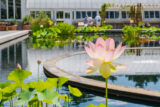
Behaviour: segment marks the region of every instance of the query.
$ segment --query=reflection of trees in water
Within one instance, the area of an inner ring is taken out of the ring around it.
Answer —
[[[44,49],[50,49],[54,47],[61,48],[67,47],[74,48],[84,47],[84,42],[78,42],[64,41],[56,41],[51,39],[47,39],[41,40],[43,39],[36,39],[38,40],[31,39],[31,46],[29,47]]]
[[[83,76],[86,78],[97,80],[101,81],[105,81],[105,79],[103,77],[99,76]]]
[[[105,81],[105,79],[101,76],[85,76],[83,77],[88,78],[101,81]],[[112,81],[114,84],[114,81],[118,80],[117,79],[117,77],[115,76],[110,76],[108,79]]]
[[[115,76],[110,76],[109,79],[110,80],[114,83],[114,81],[118,80],[117,79],[117,77]]]
[[[145,86],[147,86],[149,82],[153,82],[155,85],[157,83],[159,78],[160,78],[160,75],[132,75],[128,76],[125,76],[129,78],[127,79],[130,80],[136,83],[135,86],[138,87],[136,86],[143,88]]]

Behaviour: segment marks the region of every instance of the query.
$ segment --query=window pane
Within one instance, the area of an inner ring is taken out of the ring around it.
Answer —
[[[154,11],[150,11],[150,18],[154,18]]]
[[[44,12],[46,13],[46,16],[47,14],[50,19],[51,17],[51,12],[49,11]]]
[[[160,16],[159,11],[155,11],[155,16],[156,18],[160,18]]]
[[[88,11],[87,13],[88,17],[91,17],[91,11]]]
[[[70,13],[68,12],[69,13],[65,13],[65,17],[66,19],[70,19]]]
[[[76,13],[76,18],[79,19],[81,18],[81,14],[78,10]]]
[[[127,18],[126,11],[122,11],[122,18],[125,19]]]
[[[106,18],[109,18],[109,12],[106,12]]]
[[[40,12],[38,11],[37,10],[35,16],[37,17]]]
[[[30,11],[30,15],[34,18],[35,18],[35,11]]]
[[[82,18],[85,18],[86,16],[86,12],[84,11],[82,11]]]
[[[111,19],[115,18],[114,13],[113,11],[110,11],[110,17]]]
[[[97,16],[97,12],[95,11],[93,11],[92,14],[92,18],[95,18]]]
[[[148,11],[144,11],[145,17],[145,18],[149,18],[149,12]]]
[[[16,3],[15,8],[15,13],[16,19],[21,19],[21,0],[15,0],[15,5]]]
[[[8,0],[8,16],[10,19],[14,18],[14,13],[13,4],[13,0]]]
[[[74,11],[72,11],[72,19],[74,19]]]
[[[1,18],[3,19],[7,19],[7,15],[6,12],[7,14],[7,9],[6,0],[1,0]]]
[[[57,11],[57,19],[63,19],[63,11]]]
[[[115,17],[116,19],[119,18],[119,11],[115,11]]]

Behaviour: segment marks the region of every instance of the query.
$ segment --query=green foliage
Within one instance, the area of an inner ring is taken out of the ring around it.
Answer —
[[[68,95],[61,95],[58,90],[66,83],[69,79],[65,77],[53,78],[47,78],[46,82],[39,79],[37,80],[39,81],[26,83],[23,82],[26,78],[32,74],[30,71],[23,70],[19,69],[15,69],[9,74],[8,79],[9,80],[16,81],[13,83],[8,82],[2,83],[0,83],[0,106],[4,106],[4,103],[8,101],[10,102],[10,106],[12,107],[15,105],[16,106],[22,106],[26,104],[28,105],[26,106],[33,106],[42,107],[44,101],[47,105],[48,103],[58,106],[56,107],[61,107],[60,100],[61,99],[65,101],[65,102],[69,102],[73,99],[70,99]],[[82,95],[82,93],[76,88],[69,86],[69,90],[71,90],[72,95],[78,96],[78,97]],[[18,98],[15,102],[15,104],[13,104],[13,103],[12,99],[15,98],[16,95]],[[21,90],[21,92],[17,95],[18,92],[16,91],[19,87]]]
[[[22,85],[24,79],[25,79],[29,76],[33,74],[29,71],[16,69],[14,70],[9,74],[8,79],[9,80],[15,81],[17,84]]]
[[[160,39],[159,33],[160,29],[155,27],[150,27],[148,28],[143,26],[139,27],[141,26],[134,26],[136,27],[130,26],[126,26],[122,29],[123,33],[123,37],[122,35],[123,41],[124,42],[128,44],[128,45],[132,47],[139,46],[142,41],[142,43],[147,40],[148,41],[152,40],[156,40]]]
[[[16,20],[14,19],[10,21],[10,25],[17,25],[18,24]]]
[[[34,95],[36,92],[36,90],[34,89],[30,89],[32,88],[24,90],[18,95],[18,99],[15,103],[15,106],[21,105],[25,105],[24,104],[29,102],[34,96]]]
[[[86,42],[91,41],[93,41],[97,39],[98,37],[102,37],[103,39],[107,39],[109,37],[105,35],[102,35],[100,36],[96,34],[92,35],[86,35],[88,34],[84,35],[76,36],[76,39],[79,41],[88,41]]]
[[[104,3],[103,5],[102,3],[100,15],[102,20],[101,23],[103,26],[105,24],[106,12],[108,8],[114,6],[114,4],[106,3]]]
[[[96,26],[90,27],[92,26],[86,27],[80,27],[76,29],[76,32],[81,33],[90,33],[94,32],[95,33],[100,32],[104,32],[104,34],[106,30],[109,30],[113,28],[113,26],[111,25],[104,25],[106,26],[98,27],[100,26],[94,27]]]
[[[35,30],[33,28],[32,30],[33,38],[36,39],[44,39],[42,40],[47,39],[51,39],[58,40],[62,41],[70,39],[68,40],[70,40],[74,39],[74,35],[73,35],[75,31],[75,27],[72,25],[70,25],[66,23],[58,23],[58,24],[53,26],[40,28],[40,24],[34,25],[37,26]],[[48,23],[52,24],[51,23],[50,20]]]
[[[75,31],[75,27],[72,25],[70,25],[66,23],[58,23],[55,27],[61,31],[59,32],[58,33],[58,40],[65,40],[69,39],[70,40],[74,38],[74,35],[73,35]]]
[[[123,41],[124,42],[125,42],[132,47],[135,46],[137,46],[139,40],[140,40],[139,36],[140,32],[140,28],[138,27],[126,26],[122,29],[123,33],[123,37],[122,35]]]
[[[57,88],[61,88],[63,84],[64,85],[67,81],[68,83],[69,79],[65,77],[59,77],[57,83]]]
[[[10,82],[6,82],[4,83],[0,83],[0,106],[4,106],[2,105],[7,101],[12,100],[12,98],[16,96],[17,93],[16,93],[15,89],[17,88],[17,84],[16,83],[12,83],[12,85]]]
[[[55,104],[59,106],[60,106],[60,104],[58,100],[59,100],[59,95],[60,97],[59,93],[53,90],[46,89],[40,92],[37,92],[38,100],[43,101],[47,103]]]
[[[31,46],[33,46],[31,47],[38,49],[36,48],[45,49],[49,49],[54,47],[58,47],[61,48],[65,46],[66,45],[68,45],[72,43],[73,42],[67,41],[60,41],[53,39],[33,39],[31,40],[32,44]]]
[[[35,32],[33,32],[32,37],[35,39],[42,39],[43,40],[48,39],[52,39],[56,40],[57,38],[57,33],[60,33],[60,30],[55,27],[52,27],[48,28],[43,28],[39,30],[38,30]]]
[[[47,16],[49,15],[47,15],[43,12],[40,12],[37,16],[36,18],[31,21],[31,28],[32,32],[35,32],[41,29],[42,28],[49,28],[51,26],[50,23],[51,19]]]
[[[68,87],[71,94],[78,97],[82,96],[82,95],[81,91],[77,88],[73,87],[69,85]]]
[[[33,17],[29,15],[26,15],[22,20],[23,24],[27,25],[31,24]]]

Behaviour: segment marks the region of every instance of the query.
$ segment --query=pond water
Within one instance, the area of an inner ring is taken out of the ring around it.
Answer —
[[[0,52],[0,82],[4,82],[7,81],[8,74],[13,70],[16,68],[17,63],[19,63],[21,64],[23,69],[26,69],[31,71],[33,75],[25,80],[25,82],[32,81],[36,80],[37,78],[38,69],[37,60],[39,58],[41,58],[43,62],[51,58],[61,55],[73,52],[81,51],[84,50],[82,46],[79,47],[80,44],[72,44],[65,46],[55,47],[48,49],[35,49],[31,47],[35,44],[32,44],[28,39],[21,42],[15,43],[15,44],[4,49],[1,49]],[[82,90],[83,94],[83,96],[79,98],[74,98],[73,96],[73,101],[70,103],[71,107],[84,107],[88,105],[89,104],[94,104],[105,103],[105,100],[104,95],[102,95],[95,93],[91,92],[87,92],[84,90]],[[148,104],[144,102],[130,101],[122,98],[116,97],[117,98],[110,96],[109,101],[109,107],[143,107],[152,106],[155,104]],[[125,78],[129,78],[129,77],[123,76],[121,77],[111,77],[110,82],[113,81],[113,83],[116,83],[116,80],[120,80],[123,86],[124,85],[125,85],[124,81],[126,81]],[[42,66],[40,66],[40,77],[45,80],[47,77],[44,75]],[[60,93],[68,93],[68,91],[66,87],[63,87],[60,91]],[[130,76],[130,80],[134,80],[134,76],[132,77],[131,78]],[[157,77],[159,82],[159,76]],[[153,77],[153,81],[154,79],[156,77]],[[40,64],[43,65],[43,64],[44,63]],[[62,102],[61,102],[62,104],[64,103]],[[123,83],[122,81],[123,79]]]

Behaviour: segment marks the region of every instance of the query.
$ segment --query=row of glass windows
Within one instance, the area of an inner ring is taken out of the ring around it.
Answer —
[[[122,12],[116,11],[107,11],[106,14],[106,18],[109,19],[118,19],[120,16],[120,12],[121,14],[121,18],[124,19],[128,19],[129,17],[129,11],[120,11]],[[87,16],[94,18],[96,17],[97,13],[97,11],[76,11],[76,19],[81,19],[86,17]],[[153,19],[151,18],[160,18],[160,11],[144,11],[144,17],[145,19],[149,18]],[[65,19],[70,19],[71,12],[69,12],[57,11],[56,14],[57,19],[63,19],[65,16]],[[36,17],[39,12],[40,11],[31,11],[30,14],[34,17]],[[47,15],[51,18],[51,11],[44,11]],[[9,16],[11,19],[13,15],[13,13],[14,12],[10,11]],[[74,19],[74,10],[72,13],[72,19]],[[12,8],[12,6],[10,6],[8,7]],[[2,15],[3,17],[5,16],[3,15]],[[12,4],[11,2],[10,4]],[[11,10],[13,9],[9,9]]]
[[[41,12],[39,11],[30,11],[30,15],[35,18],[36,16],[37,18],[37,15]],[[47,15],[48,15],[49,18],[51,18],[51,11],[42,11]]]
[[[144,11],[144,16],[147,20],[147,18],[153,19],[151,18],[160,18],[160,11]]]
[[[1,15],[0,13],[0,19],[21,19],[21,0],[8,0],[8,8],[7,5],[7,0],[0,0],[0,11]],[[8,15],[6,14],[8,13]],[[8,9],[8,12],[7,11]]]
[[[81,19],[86,17],[86,16],[90,17],[95,18],[97,14],[97,11],[76,11],[76,19]]]
[[[57,11],[56,14],[57,19],[63,19],[65,15],[65,17],[65,19],[70,19],[70,12],[65,12],[65,14],[64,13],[63,11]],[[36,16],[37,18],[37,14],[38,15],[40,11],[30,11],[30,15],[35,18]],[[51,11],[42,11],[47,15],[48,15],[49,18],[51,18]],[[54,14],[54,13],[53,12],[53,14]]]

